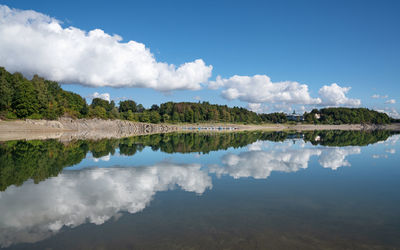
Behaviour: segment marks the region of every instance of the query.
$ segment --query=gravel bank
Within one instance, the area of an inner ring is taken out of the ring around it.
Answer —
[[[38,120],[0,121],[0,141],[23,139],[29,140],[32,139],[58,139],[62,141],[67,141],[75,139],[90,139],[117,138],[156,133],[164,133],[178,131],[188,131],[184,128],[190,127],[197,128],[199,127],[216,128],[222,127],[234,129],[228,131],[237,131],[256,130],[273,131],[294,130],[299,131],[322,130],[373,130],[382,129],[400,131],[400,124],[380,125],[365,125],[361,124],[337,125],[323,125],[301,124],[294,125],[278,124],[250,125],[226,124],[203,124],[199,125],[193,124],[176,125],[166,124],[153,124],[141,123],[119,120],[83,119],[60,118],[58,121]],[[208,132],[210,130],[199,130]],[[213,132],[219,130],[212,130]],[[221,130],[226,132],[228,130]]]

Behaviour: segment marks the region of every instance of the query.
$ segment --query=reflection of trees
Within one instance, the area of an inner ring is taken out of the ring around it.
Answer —
[[[395,134],[396,132],[391,131],[379,130],[372,131],[320,131],[306,132],[304,135],[304,140],[310,142],[314,145],[339,146],[363,146],[375,143],[379,141],[383,141],[387,140],[390,136]]]
[[[188,153],[195,152],[208,153],[212,151],[225,150],[231,147],[238,148],[246,146],[258,140],[265,141],[282,141],[286,140],[289,134],[288,132],[267,132],[256,131],[252,132],[224,133],[180,133],[158,134],[139,136],[121,139],[119,141],[120,153],[130,155],[137,150],[141,150],[143,146],[150,146],[154,151],[159,150],[166,153]]]
[[[181,133],[159,134],[140,136],[128,138],[120,140],[120,149],[122,154],[124,153],[121,149],[121,145],[124,145],[123,149],[127,149],[124,147],[135,147],[137,144],[150,147],[154,150],[160,150],[167,153],[173,153],[178,152],[183,153],[196,152],[207,153],[218,150],[225,150],[231,147],[237,148],[239,147],[243,147],[258,140],[262,134],[261,132],[251,133],[242,132],[240,133],[224,133],[216,134],[194,133]]]
[[[61,172],[64,167],[70,166],[81,162],[89,151],[97,158],[113,154],[118,147],[121,154],[131,156],[141,151],[145,146],[149,146],[154,150],[159,150],[169,153],[180,152],[184,153],[191,152],[200,152],[207,153],[214,150],[222,149],[226,149],[230,147],[242,147],[257,140],[261,133],[212,134],[175,134],[148,135],[121,139],[106,139],[95,141],[86,141],[80,140],[64,144],[56,140],[11,141],[0,144],[0,190],[3,191],[10,185],[20,185],[28,179],[32,179],[37,183],[49,177],[56,176]]]
[[[295,172],[308,167],[311,157],[317,157],[318,163],[323,167],[335,170],[341,167],[350,166],[349,156],[361,153],[361,147],[344,145],[365,145],[386,139],[393,133],[385,131],[317,131],[304,133],[278,132],[280,133],[248,132],[212,134],[198,133],[180,133],[141,136],[121,139],[108,139],[97,141],[74,141],[67,144],[54,140],[15,141],[0,143],[0,187],[2,191],[0,198],[0,232],[8,232],[0,235],[0,244],[5,246],[14,242],[37,241],[56,233],[64,226],[76,226],[89,221],[100,225],[121,211],[138,212],[145,208],[157,192],[167,190],[178,186],[184,190],[200,194],[212,186],[210,172],[219,176],[226,175],[235,178],[251,177],[261,179],[267,178],[274,172]],[[250,151],[236,154],[228,153],[222,157],[220,165],[212,164],[205,168],[198,164],[182,165],[170,163],[162,163],[146,167],[97,169],[60,172],[64,167],[79,163],[89,151],[97,158],[113,154],[119,147],[120,154],[133,155],[147,146],[167,153],[180,152],[198,152],[207,153],[214,150],[245,146],[252,143],[263,144],[263,141],[279,141],[300,137],[315,144],[327,145],[331,147],[314,146],[298,147],[288,142],[288,147],[272,147],[265,151],[255,147]],[[20,185],[29,178],[33,180],[18,188],[14,187],[4,190],[11,185]],[[30,200],[30,206],[24,206],[27,196]],[[49,177],[58,176],[35,185]]]
[[[196,152],[207,153],[218,150],[225,150],[231,147],[236,148],[243,147],[257,141],[282,141],[295,138],[303,138],[315,145],[340,146],[362,146],[385,140],[394,133],[387,131],[318,131],[301,133],[291,132],[257,132],[219,133],[179,133],[157,134],[118,139],[106,139],[95,141],[75,141],[65,144],[55,140],[11,141],[0,144],[0,191],[4,190],[11,185],[20,185],[28,179],[32,179],[37,183],[49,177],[57,175],[65,167],[77,164],[83,159],[89,151],[97,158],[114,154],[118,147],[121,154],[131,156],[143,150],[144,147],[150,147],[154,150],[158,150],[168,153],[185,153]]]
[[[64,167],[76,164],[85,158],[88,148],[84,142],[80,141],[71,143],[66,146],[55,140],[48,140],[44,141],[36,140],[31,141],[11,141],[0,144],[0,190],[3,191],[10,185],[20,185],[28,179],[33,179],[35,183],[37,183],[49,177],[58,175],[58,174]]]
[[[98,158],[102,157],[103,156],[109,155],[110,153],[113,154],[115,153],[115,149],[118,148],[118,140],[114,139],[101,139],[103,140],[93,141],[86,141],[87,145],[88,144],[90,152],[93,154],[93,157]]]

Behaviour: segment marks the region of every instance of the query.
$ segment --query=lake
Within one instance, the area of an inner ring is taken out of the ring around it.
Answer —
[[[318,131],[299,133],[289,132],[175,133],[93,141],[78,140],[67,142],[55,140],[9,141],[0,143],[0,247],[12,249],[400,249],[400,134],[387,131]]]

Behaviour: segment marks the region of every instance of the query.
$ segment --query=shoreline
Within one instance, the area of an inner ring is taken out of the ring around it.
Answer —
[[[95,140],[109,138],[119,138],[140,135],[175,132],[214,132],[218,133],[225,132],[252,131],[302,131],[325,130],[358,130],[356,131],[383,130],[400,131],[400,123],[384,125],[364,124],[321,125],[307,124],[276,124],[250,125],[223,123],[178,124],[166,124],[164,123],[156,124],[135,122],[120,120],[84,119],[61,118],[53,121],[45,120],[24,120],[4,121],[0,120],[0,141],[21,140],[46,139],[58,139],[62,141],[68,141],[78,139],[91,139]],[[199,130],[199,127],[204,128]]]

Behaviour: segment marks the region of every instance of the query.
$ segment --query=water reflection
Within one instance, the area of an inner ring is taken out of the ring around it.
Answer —
[[[0,191],[4,191],[9,185],[20,185],[28,179],[32,179],[37,183],[49,177],[58,175],[65,167],[78,164],[90,154],[94,161],[101,162],[108,161],[115,155],[118,148],[118,155],[132,156],[142,151],[145,147],[149,147],[154,151],[159,151],[167,153],[207,153],[234,148],[241,148],[252,143],[254,151],[262,141],[282,142],[288,139],[299,138],[314,145],[335,146],[362,146],[379,142],[394,145],[400,137],[396,135],[389,137],[395,132],[387,131],[372,131],[368,132],[358,131],[317,131],[306,133],[272,132],[267,133],[259,132],[224,133],[220,134],[190,133],[176,133],[156,135],[150,135],[119,139],[107,139],[96,141],[86,141],[82,140],[63,143],[56,140],[11,141],[0,143]],[[336,169],[335,165],[329,166]],[[322,166],[328,166],[327,162]],[[381,156],[375,155],[376,159]]]
[[[4,247],[13,243],[26,242],[36,242],[57,233],[63,226],[74,227],[87,222],[99,225],[123,212],[135,213],[144,209],[149,203],[156,192],[169,190],[178,187],[186,191],[201,194],[208,188],[212,188],[211,179],[206,172],[202,171],[199,164],[181,165],[164,162],[153,166],[126,168],[93,169],[78,171],[65,171],[56,178],[51,178],[38,184],[30,181],[19,187],[10,187],[4,192],[0,194],[0,244]]]
[[[346,160],[346,156],[361,153],[361,147],[331,148],[315,148],[283,149],[279,151],[268,151],[256,150],[250,145],[251,151],[238,154],[227,154],[222,157],[223,166],[215,165],[216,164],[210,166],[210,172],[214,173],[218,176],[224,175],[228,175],[234,178],[251,177],[258,179],[264,179],[271,175],[271,171],[288,172],[295,172],[301,169],[307,169],[311,156],[318,156],[318,162],[325,168],[329,168],[334,170],[344,166],[350,166],[350,163]]]
[[[113,218],[118,218],[122,212],[136,213],[148,207],[156,193],[177,188],[200,195],[213,187],[212,177],[230,176],[235,179],[249,177],[256,179],[267,179],[274,172],[294,173],[308,168],[314,158],[321,167],[333,170],[351,166],[350,156],[358,155],[363,153],[362,145],[379,142],[374,145],[383,145],[378,154],[369,155],[395,155],[399,135],[390,136],[391,132],[329,132],[311,132],[307,134],[289,133],[260,133],[262,132],[211,135],[203,134],[186,134],[154,135],[114,140],[88,141],[76,141],[64,144],[54,140],[42,141],[18,141],[3,143],[0,147],[0,172],[1,188],[6,191],[0,193],[0,245],[4,247],[16,243],[41,241],[67,228],[74,228],[87,222],[99,225]],[[148,146],[152,149],[150,157],[156,159],[175,152],[184,153],[209,153],[201,157],[197,154],[193,154],[192,163],[176,163],[183,155],[174,155],[173,159],[144,166],[133,165],[143,155]],[[62,170],[67,166],[80,164],[86,157],[97,164],[105,163],[107,168],[91,168],[80,170]],[[126,156],[132,164],[122,167],[117,164],[120,156]]]

